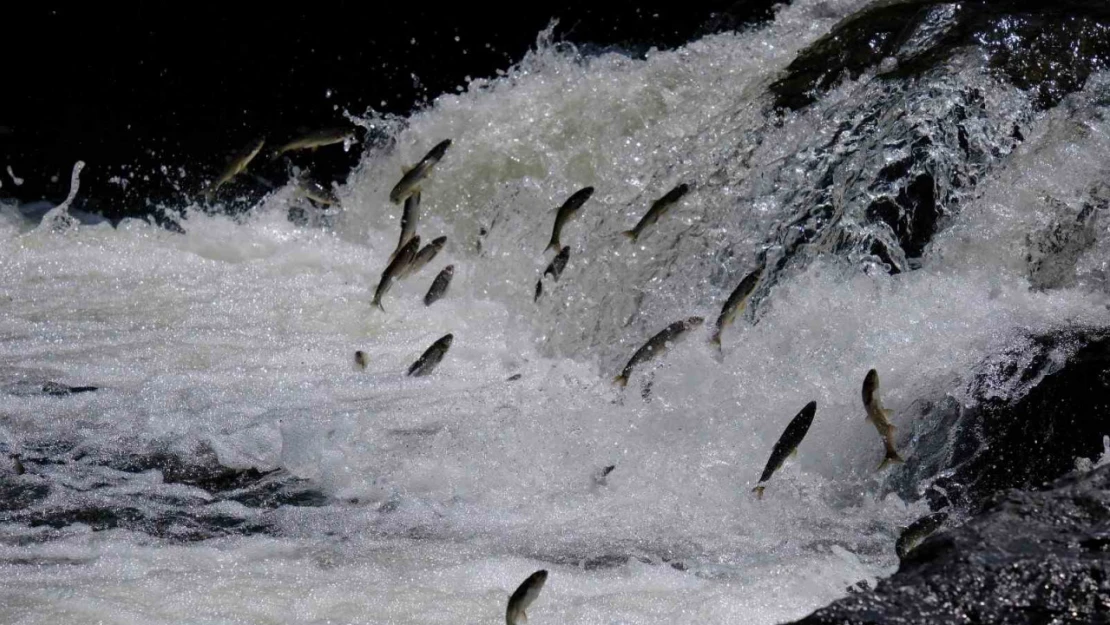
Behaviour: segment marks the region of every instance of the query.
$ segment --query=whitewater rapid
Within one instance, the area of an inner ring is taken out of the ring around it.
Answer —
[[[945,85],[982,90],[992,116],[971,140],[991,145],[1016,119],[1025,126],[1026,142],[978,169],[985,177],[909,272],[889,274],[880,259],[817,242],[758,293],[756,309],[725,332],[723,362],[716,361],[705,328],[635,375],[623,395],[610,381],[634,350],[668,323],[696,313],[712,320],[728,293],[762,256],[777,258],[821,165],[818,149],[879,88],[869,75],[845,82],[813,106],[774,122],[765,88],[796,54],[863,3],[798,1],[756,30],[710,36],[639,60],[613,53],[587,57],[542,33],[535,50],[499,78],[477,80],[404,119],[368,114],[358,121],[391,139],[372,145],[339,193],[341,207],[298,224],[287,217],[298,196],[291,186],[274,191],[248,213],[232,216],[189,206],[179,235],[140,220],[60,229],[25,224],[10,209],[0,215],[0,387],[47,379],[101,390],[67,397],[0,395],[0,451],[23,453],[29,472],[5,478],[37,497],[28,518],[0,524],[0,623],[477,623],[501,620],[507,595],[533,570],[547,568],[551,577],[528,616],[532,623],[776,623],[799,617],[845,594],[847,586],[894,572],[897,529],[928,511],[924,503],[901,501],[875,471],[884,450],[859,401],[865,371],[876,367],[905,455],[913,455],[920,399],[961,395],[969,371],[1024,332],[1109,322],[1104,277],[1110,252],[1100,225],[1062,282],[1034,289],[1026,267],[1031,235],[1073,218],[1104,176],[1108,124],[1095,114],[1110,86],[1102,75],[1055,110],[1037,115],[1022,92],[991,79],[970,59],[932,93],[942,109]],[[445,137],[454,142],[423,191],[422,239],[447,235],[447,247],[424,272],[394,286],[378,312],[368,302],[397,239],[401,209],[386,199],[401,170]],[[284,506],[251,505],[166,479],[159,469],[127,470],[120,458],[145,453],[189,459],[212,454],[224,468],[274,473],[311,493]],[[562,235],[573,251],[563,276],[532,303],[556,206],[587,184],[598,190]],[[772,447],[790,419],[812,399],[818,414],[797,456],[775,475],[762,502],[750,495]],[[162,524],[93,531],[89,517],[51,525],[52,510],[131,509]],[[693,191],[635,245],[620,237],[663,192],[687,180]],[[432,376],[408,379],[403,372],[433,341],[450,331],[454,345]],[[863,231],[856,201],[867,194],[847,176],[835,186],[846,233]],[[837,171],[867,171],[898,153],[875,140]],[[421,300],[437,271],[456,265],[449,295],[429,308]],[[196,520],[234,529],[198,540],[185,525]],[[365,372],[352,364],[355,349],[370,355]],[[602,486],[592,477],[606,465],[617,466]],[[646,374],[653,379],[650,401],[640,397]]]

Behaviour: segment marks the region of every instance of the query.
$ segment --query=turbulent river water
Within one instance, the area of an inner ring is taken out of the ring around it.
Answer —
[[[898,529],[929,510],[893,486],[902,466],[877,472],[884,446],[859,402],[863,374],[875,367],[903,456],[921,455],[922,397],[969,401],[968,378],[979,363],[1042,330],[1108,324],[1110,241],[1101,215],[1108,200],[1110,75],[1096,74],[1050,109],[991,70],[973,49],[945,60],[940,70],[901,80],[880,79],[881,66],[832,84],[807,107],[775,110],[769,88],[798,54],[865,2],[799,0],[751,31],[713,35],[638,59],[615,53],[586,55],[541,33],[535,49],[502,75],[439,98],[407,119],[369,115],[358,120],[376,135],[330,211],[310,207],[291,185],[274,190],[246,213],[186,207],[181,235],[134,218],[118,224],[29,223],[7,206],[0,222],[0,554],[0,623],[58,623],[485,623],[503,620],[506,596],[533,570],[549,569],[548,583],[528,614],[530,623],[777,623],[797,618],[895,570]],[[445,137],[454,142],[423,188],[420,237],[448,236],[446,248],[426,269],[392,287],[380,312],[369,305],[378,278],[397,242],[401,209],[387,198],[403,169]],[[696,314],[712,322],[731,289],[762,261],[768,268],[748,312],[724,333],[723,358],[708,344],[709,322],[660,358],[637,369],[623,392],[611,381],[638,346],[671,322]],[[566,270],[533,302],[535,284],[554,254],[544,252],[559,203],[587,184],[597,190],[561,236],[571,250]],[[812,399],[818,411],[807,437],[758,500],[751,493],[775,442],[791,418]],[[692,191],[634,244],[620,236],[664,193],[684,181]],[[455,340],[432,376],[403,375],[420,353],[446,332]],[[456,266],[447,297],[427,308],[421,300],[437,271]],[[39,392],[46,381],[100,390],[60,396]],[[933,202],[906,214],[906,194]],[[369,356],[365,371],[353,366],[355,349]]]

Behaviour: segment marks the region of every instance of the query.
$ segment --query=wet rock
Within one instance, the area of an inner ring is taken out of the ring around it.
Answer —
[[[956,54],[971,47],[980,48],[989,66],[998,76],[1029,92],[1039,107],[1045,109],[1056,105],[1064,96],[1081,88],[1092,73],[1104,69],[1110,48],[1110,5],[1094,0],[1064,0],[1057,2],[1035,2],[1031,0],[982,0],[970,2],[947,2],[939,0],[880,1],[838,23],[831,32],[808,47],[789,65],[784,76],[771,86],[778,108],[799,109],[815,101],[817,95],[846,77],[854,79],[874,68],[883,79],[911,79],[942,66]]]
[[[874,592],[855,592],[795,623],[799,625],[902,625],[944,623],[961,624],[1110,623],[1110,551],[1106,551],[1110,536],[1110,465],[1078,477],[1065,478],[1043,493],[1011,490],[995,498],[982,513],[960,527],[934,535],[906,557],[895,575],[879,582]]]
[[[977,512],[994,493],[1008,488],[1037,488],[1075,470],[1077,458],[1097,460],[1103,452],[1103,437],[1110,434],[1110,331],[1094,329],[1071,329],[1045,335],[1024,337],[1011,349],[981,364],[963,402],[950,398],[920,406],[915,447],[904,468],[890,478],[902,497],[916,500],[924,491],[934,511],[950,505]]]

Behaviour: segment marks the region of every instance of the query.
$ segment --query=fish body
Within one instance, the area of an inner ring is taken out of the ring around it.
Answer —
[[[221,186],[228,182],[237,175],[245,171],[249,164],[261,150],[265,143],[265,138],[263,137],[253,141],[242,150],[232,157],[227,167],[218,179],[216,183],[206,192],[205,196],[211,199]]]
[[[538,299],[542,296],[543,292],[543,284],[542,278],[537,281],[534,294],[534,302],[538,302]]]
[[[356,366],[360,369],[366,369],[368,362],[368,358],[364,351],[356,351],[354,355],[354,359]]]
[[[445,139],[435,146],[413,167],[405,172],[401,179],[392,189],[390,195],[390,202],[398,203],[420,188],[420,184],[429,176],[433,168],[442,158],[452,143],[451,139]]]
[[[879,381],[876,369],[870,369],[866,376],[862,388],[862,397],[866,411],[868,421],[872,423],[884,441],[885,451],[885,457],[877,469],[882,470],[892,463],[903,463],[904,459],[898,453],[894,439],[895,426],[890,423],[889,419],[893,412],[883,407],[879,395]]]
[[[655,201],[647,212],[636,225],[633,229],[622,233],[625,236],[635,242],[645,229],[654,224],[659,220],[662,215],[679,202],[684,195],[689,191],[689,186],[683,182],[671,190],[662,197]]]
[[[421,377],[430,374],[439,364],[449,348],[453,340],[453,334],[447,334],[439,339],[434,343],[412,364],[408,370],[407,375],[417,377]]]
[[[421,194],[418,189],[405,199],[401,222],[401,234],[396,248],[391,256],[391,260],[416,233],[420,215],[420,209]]]
[[[549,573],[545,570],[539,570],[531,575],[513,592],[508,601],[506,611],[506,625],[522,625],[527,622],[526,610],[538,597],[540,592],[546,581]]]
[[[763,267],[762,264],[742,279],[740,283],[732,292],[724,304],[716,322],[713,334],[710,341],[720,352],[721,349],[721,336],[724,330],[735,321],[736,317],[744,311],[751,295],[757,286],[762,276]]]
[[[899,559],[903,559],[919,544],[943,525],[948,518],[948,514],[944,512],[937,512],[925,516],[917,520],[903,530],[896,542],[895,548]]]
[[[784,463],[786,458],[794,454],[808,431],[814,418],[816,407],[816,401],[811,401],[793,418],[776,443],[760,478],[759,483],[753,490],[761,499],[765,487],[764,485]]]
[[[548,266],[545,270],[543,276],[551,275],[553,279],[557,282],[569,259],[570,247],[565,245]]]
[[[374,296],[373,305],[384,311],[381,300],[391,287],[393,282],[402,277],[403,271],[415,259],[420,243],[420,237],[417,235],[412,238],[394,257],[383,272]]]
[[[330,128],[316,131],[297,138],[277,148],[271,156],[271,160],[275,160],[283,154],[290,151],[306,149],[314,150],[320,147],[346,142],[353,139],[355,135],[354,129],[346,128]]]
[[[440,299],[446,294],[453,276],[454,266],[449,264],[436,276],[424,298],[425,305],[429,306]]]
[[[447,236],[441,236],[432,241],[418,252],[411,262],[402,270],[401,277],[406,277],[414,274],[418,272],[431,262],[439,252],[445,245],[447,240]]]
[[[562,228],[574,218],[579,210],[585,202],[589,200],[595,189],[591,186],[587,186],[579,190],[569,197],[558,209],[551,239],[547,248],[549,250],[553,249],[557,250],[561,249],[560,236]]]
[[[704,319],[700,317],[692,317],[674,322],[651,338],[635,352],[622,371],[613,381],[623,387],[627,385],[628,380],[636,365],[649,361],[667,350],[668,344],[672,343],[683,337],[688,331],[703,325]]]
[[[300,193],[309,199],[320,204],[327,206],[338,204],[338,199],[332,191],[320,183],[313,180],[303,178],[297,181],[297,188]]]

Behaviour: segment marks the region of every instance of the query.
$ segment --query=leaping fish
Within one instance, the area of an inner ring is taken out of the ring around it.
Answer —
[[[701,317],[692,317],[674,322],[651,338],[640,348],[634,354],[620,373],[613,381],[623,387],[627,385],[628,380],[636,365],[649,361],[667,350],[669,344],[676,342],[689,331],[702,325],[705,320]]]
[[[743,278],[739,284],[731,293],[722,308],[721,312],[716,321],[715,328],[710,341],[720,353],[721,349],[721,335],[726,328],[733,323],[736,317],[743,312],[762,275],[764,267],[760,266]]]
[[[784,463],[787,457],[796,454],[798,446],[803,439],[812,423],[816,408],[816,401],[811,401],[793,418],[775,445],[761,476],[758,484],[753,490],[759,499],[762,499],[765,484]]]
[[[633,229],[623,232],[623,235],[635,242],[642,233],[650,226],[656,223],[662,215],[679,202],[688,191],[690,187],[684,183],[678,185],[662,197],[655,201],[645,215],[636,225]]]
[[[522,625],[527,622],[526,610],[538,597],[540,592],[546,581],[549,573],[545,570],[538,570],[531,575],[513,592],[508,601],[506,611],[506,625]]]
[[[399,182],[395,185],[390,194],[390,202],[398,203],[420,188],[420,184],[430,175],[432,169],[442,158],[452,143],[451,139],[445,139],[435,146],[411,169],[407,169]]]
[[[884,459],[877,470],[881,471],[891,463],[903,463],[904,459],[898,453],[894,439],[895,426],[890,423],[889,418],[894,412],[883,407],[879,397],[879,378],[875,369],[871,369],[866,375],[862,388],[862,397],[867,415],[867,420],[874,424],[878,432],[883,439],[886,452]]]

